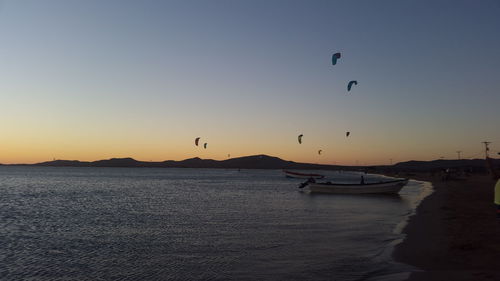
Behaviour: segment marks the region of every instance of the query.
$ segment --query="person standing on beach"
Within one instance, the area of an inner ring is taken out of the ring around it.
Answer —
[[[499,177],[495,186],[495,203],[497,207],[497,218],[500,219],[500,179]]]
[[[500,218],[500,174],[495,168],[492,162],[491,158],[486,158],[487,162],[487,165],[492,175],[492,176],[496,181],[494,192],[494,203],[496,206],[496,215],[499,220]]]
[[[500,176],[497,171],[497,173],[495,174],[497,181],[495,186],[494,195],[495,193],[494,198],[495,196],[494,202],[497,208],[496,215],[497,213],[497,218],[500,219]]]

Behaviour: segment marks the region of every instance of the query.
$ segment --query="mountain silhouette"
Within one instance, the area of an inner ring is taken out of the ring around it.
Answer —
[[[114,158],[90,162],[74,160],[57,160],[38,163],[29,166],[75,167],[145,167],[168,168],[216,168],[239,169],[299,169],[350,170],[377,172],[392,171],[435,171],[439,169],[454,168],[461,168],[468,169],[472,171],[486,171],[484,159],[439,160],[425,161],[413,161],[400,162],[393,165],[365,166],[346,166],[303,163],[284,160],[280,158],[266,155],[253,155],[223,160],[203,159],[198,157],[186,159],[180,161],[168,160],[160,162],[144,161],[139,161],[132,158]],[[500,166],[500,159],[492,159],[495,166]]]
[[[169,160],[161,162],[155,162],[139,161],[132,158],[115,158],[90,162],[74,160],[57,160],[38,163],[32,165],[39,166],[72,167],[158,167],[199,168],[226,168],[249,169],[334,169],[341,166],[304,163],[299,163],[291,161],[287,161],[279,158],[266,155],[255,155],[235,158],[224,160],[203,159],[196,157],[179,161]]]

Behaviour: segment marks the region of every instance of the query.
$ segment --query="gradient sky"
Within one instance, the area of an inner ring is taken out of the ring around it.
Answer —
[[[483,141],[491,141],[492,153],[500,152],[500,0],[441,1],[285,1],[271,0],[129,1],[13,0],[0,2],[0,163],[32,163],[55,159],[95,160],[116,157],[130,157],[146,161],[178,160],[194,157],[221,159],[256,154],[268,154],[288,160],[318,163],[371,165],[410,160],[455,159],[460,149],[462,158],[483,156]],[[331,54],[340,51],[343,56],[335,67],[331,65]],[[209,149],[194,147],[194,138],[200,136]],[[359,84],[347,94],[346,87],[348,80],[358,80]],[[297,142],[298,134],[304,134],[303,145]]]

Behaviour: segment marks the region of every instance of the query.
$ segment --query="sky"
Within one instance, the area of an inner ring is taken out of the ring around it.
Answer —
[[[289,160],[310,163],[376,165],[412,160],[456,159],[461,158],[484,158],[484,141],[490,141],[491,154],[500,152],[500,0],[376,1],[187,0],[177,1],[47,0],[43,1],[3,0],[0,6],[0,163],[33,163],[55,159],[91,161],[116,157],[130,157],[144,161],[180,160],[195,157],[219,160],[257,154],[265,154]],[[331,64],[331,55],[336,52],[343,54],[336,65]],[[206,149],[193,145],[196,137],[208,144]],[[346,88],[350,79],[359,81],[349,93]],[[297,142],[298,134],[304,134],[302,145]]]

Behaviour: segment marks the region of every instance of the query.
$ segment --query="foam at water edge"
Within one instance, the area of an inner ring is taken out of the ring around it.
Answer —
[[[405,280],[409,278],[412,272],[421,271],[417,268],[407,264],[397,262],[392,259],[393,252],[396,246],[404,241],[406,235],[402,232],[408,223],[410,217],[416,214],[417,207],[425,198],[434,192],[433,186],[430,182],[410,180],[421,185],[421,190],[416,199],[412,202],[410,211],[401,222],[398,223],[393,231],[394,234],[401,235],[402,237],[394,240],[389,243],[386,248],[384,248],[377,258],[388,261],[387,268],[390,273],[369,277],[363,280],[370,281],[396,281]]]

